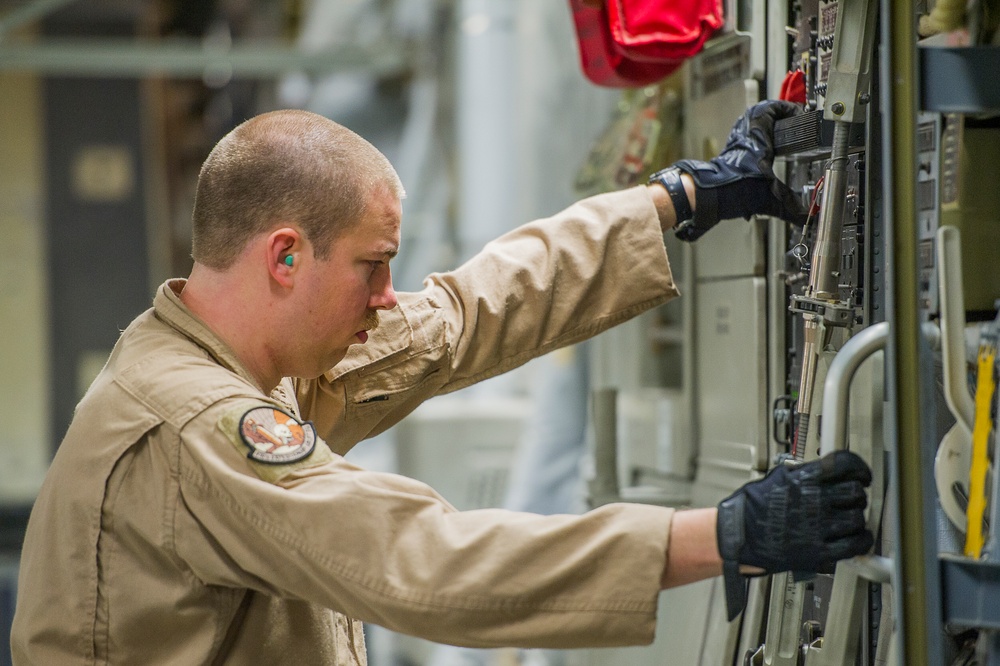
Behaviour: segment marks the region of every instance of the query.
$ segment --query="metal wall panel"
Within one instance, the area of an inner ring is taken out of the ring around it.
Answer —
[[[756,450],[767,447],[767,384],[766,287],[764,277],[705,281],[697,284],[696,342],[696,372],[699,384],[698,409],[700,445],[694,500],[696,505],[713,505],[734,489],[751,478]]]
[[[4,399],[0,404],[0,419],[5,425],[0,435],[0,454],[5,462],[0,467],[0,501],[30,504],[39,488],[49,460],[48,355],[47,283],[42,192],[42,127],[39,118],[41,103],[38,78],[4,72],[0,77],[0,147],[0,233],[5,241],[0,247],[0,319],[3,323],[3,343],[0,347],[0,385]]]
[[[80,397],[127,324],[151,304],[142,170],[141,101],[139,81],[115,79],[70,79],[52,78],[45,80],[46,207],[49,272],[49,294],[52,349],[52,433],[57,444],[64,433]]]

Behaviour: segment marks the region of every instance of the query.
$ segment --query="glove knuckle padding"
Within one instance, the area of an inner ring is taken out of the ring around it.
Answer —
[[[844,450],[838,450],[816,461],[822,464],[824,480],[830,482],[855,480],[866,486],[870,485],[872,478],[870,469],[864,461],[855,453]]]
[[[867,503],[862,484],[871,477],[866,465],[856,455],[843,452],[847,456],[832,456],[794,467],[779,466],[762,480],[748,485],[741,489],[747,496],[745,515],[747,523],[744,529],[745,543],[739,555],[741,563],[759,566],[770,572],[787,570],[816,571],[822,562],[830,558],[829,541],[864,531],[865,527],[863,510]]]
[[[870,550],[875,542],[873,536],[870,531],[864,530],[829,542],[826,547],[826,554],[828,561],[835,564],[836,561],[864,554]]]
[[[739,571],[739,564],[757,566],[769,573],[787,571],[831,573],[838,560],[867,552],[873,546],[873,535],[865,527],[864,509],[867,503],[864,487],[871,483],[871,473],[864,461],[848,451],[840,451],[809,463],[776,467],[761,480],[746,484],[719,504],[717,532],[719,551],[722,557],[728,615],[731,621],[745,603],[745,585]]]
[[[860,482],[855,480],[835,483],[824,487],[824,503],[831,511],[842,509],[864,509],[867,501],[863,487]]]
[[[859,533],[865,529],[865,520],[862,511],[845,511],[826,520],[823,524],[824,542],[829,543],[833,541],[843,539]]]

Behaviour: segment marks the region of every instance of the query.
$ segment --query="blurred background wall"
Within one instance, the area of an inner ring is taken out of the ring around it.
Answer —
[[[457,266],[490,239],[523,222],[554,213],[577,198],[574,176],[621,99],[617,91],[595,88],[580,75],[569,7],[565,0],[0,0],[0,262],[0,318],[4,332],[0,355],[0,457],[0,634],[6,642],[12,611],[21,534],[34,497],[78,401],[101,368],[120,331],[149,305],[159,283],[189,271],[189,221],[198,169],[214,143],[243,119],[274,108],[303,107],[344,124],[373,142],[396,166],[409,195],[404,202],[403,248],[393,267],[398,290],[417,289],[425,273]],[[401,426],[354,450],[359,464],[424,477],[462,508],[503,505],[518,444],[529,432],[538,376],[574,369],[566,362],[543,368],[535,365],[429,404]],[[430,662],[432,647],[371,629],[372,664]],[[581,429],[586,407],[568,407],[564,419]],[[580,450],[573,453],[566,476],[576,478]],[[583,507],[582,489],[573,495],[574,507]],[[0,644],[0,665],[10,652]],[[498,663],[503,653],[480,657]]]

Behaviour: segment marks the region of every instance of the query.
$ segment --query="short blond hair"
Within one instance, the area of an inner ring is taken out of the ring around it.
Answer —
[[[320,115],[300,110],[282,110],[259,115],[242,123],[217,143],[202,166],[198,179],[193,216],[192,257],[199,263],[220,270],[230,267],[245,247],[248,240],[280,224],[293,222],[300,225],[319,259],[327,257],[336,238],[360,219],[372,194],[384,187],[401,199],[405,195],[397,174],[385,156],[367,141],[352,131]]]

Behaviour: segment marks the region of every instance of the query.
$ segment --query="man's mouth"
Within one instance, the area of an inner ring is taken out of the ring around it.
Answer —
[[[356,334],[357,339],[363,344],[368,340],[368,332],[376,329],[380,324],[380,318],[379,313],[375,310],[369,310],[366,314],[363,324],[363,329]]]

